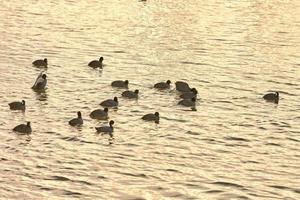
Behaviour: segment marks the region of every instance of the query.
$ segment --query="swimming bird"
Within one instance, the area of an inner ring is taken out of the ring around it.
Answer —
[[[263,96],[263,98],[267,101],[273,102],[277,104],[278,104],[279,100],[279,92],[274,92],[276,93],[269,93]]]
[[[30,122],[27,122],[27,124],[21,124],[13,128],[13,131],[18,132],[24,134],[31,134],[32,130]]]
[[[168,80],[165,82],[160,82],[155,84],[154,87],[154,88],[161,89],[169,89],[170,88],[170,84],[171,82],[172,81]]]
[[[109,126],[95,127],[95,128],[98,133],[102,132],[101,133],[105,134],[107,133],[111,135],[114,130],[113,123],[114,125],[114,121],[112,119],[109,123]]]
[[[181,81],[177,81],[176,83],[175,81],[176,90],[182,92],[190,92],[191,90],[191,89],[188,84],[188,83]]]
[[[48,64],[47,59],[46,57],[45,59],[41,60],[43,59],[36,60],[33,62],[32,63],[34,66],[39,67],[47,67]]]
[[[101,106],[106,107],[117,107],[118,105],[118,98],[116,97],[113,98],[115,99],[108,99],[100,103]]]
[[[69,125],[74,126],[79,126],[83,124],[83,121],[82,116],[80,111],[77,112],[78,117],[76,118],[74,118],[69,121]]]
[[[186,92],[180,95],[180,98],[186,99],[190,99],[194,97],[196,98],[198,93],[198,91],[194,88],[192,88],[190,92]]]
[[[184,99],[178,102],[180,103],[177,104],[182,105],[188,107],[194,107],[196,102],[196,98],[194,97],[190,99]]]
[[[88,63],[88,66],[94,68],[98,68],[102,69],[103,67],[103,59],[104,61],[103,57],[100,57],[99,60],[94,60]]]
[[[108,119],[108,108],[104,108],[103,110],[101,109],[97,109],[93,111],[90,113],[90,117],[93,119],[103,120]]]
[[[13,102],[8,104],[11,110],[23,110],[24,112],[25,108],[25,100],[20,101],[22,102]]]
[[[159,112],[155,112],[154,114],[150,113],[151,114],[147,114],[142,117],[143,120],[148,121],[154,121],[158,123],[159,119],[160,119]]]
[[[47,75],[42,73],[40,73],[40,74],[37,78],[33,86],[32,85],[32,89],[37,90],[41,90],[45,89],[45,88],[47,84]]]
[[[124,81],[120,80],[115,80],[117,81],[113,81],[111,84],[112,87],[124,88],[128,88],[129,81],[127,80]]]
[[[139,90],[132,91],[126,90],[128,91],[124,91],[122,94],[123,97],[132,98],[138,98]]]

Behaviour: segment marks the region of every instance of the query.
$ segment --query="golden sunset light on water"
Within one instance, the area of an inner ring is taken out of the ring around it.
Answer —
[[[278,199],[293,200],[300,199],[300,105],[299,101],[300,93],[300,2],[296,0],[266,1],[253,0],[231,1],[180,1],[176,0],[84,1],[61,0],[53,1],[1,1],[0,12],[0,192],[0,199],[120,199],[131,200],[234,199],[269,200]]]

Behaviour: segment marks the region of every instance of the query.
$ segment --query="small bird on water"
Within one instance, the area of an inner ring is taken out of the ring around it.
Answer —
[[[165,82],[160,82],[155,84],[154,87],[154,88],[159,89],[169,89],[170,87],[171,82],[172,81],[168,80]]]
[[[276,93],[269,93],[263,96],[263,97],[266,101],[273,102],[277,104],[279,103],[279,92],[274,92]]]
[[[182,105],[188,107],[194,107],[196,103],[196,98],[194,97],[190,99],[184,99],[178,102],[179,105]]]
[[[99,104],[104,107],[117,107],[119,103],[118,102],[118,98],[116,97],[113,98],[115,99],[108,99],[104,101],[103,101]]]
[[[27,124],[21,124],[17,126],[14,128],[13,127],[13,131],[23,134],[31,134],[32,130],[30,122],[27,122]]]
[[[37,78],[33,86],[32,85],[32,89],[37,90],[44,90],[47,84],[47,76],[45,73],[44,75],[42,71]]]
[[[180,95],[180,98],[186,99],[190,99],[194,97],[197,98],[198,91],[194,88],[192,88],[190,92],[184,92],[184,93]]]
[[[22,102],[13,102],[8,104],[11,110],[23,110],[24,111],[26,107],[25,106],[25,100],[20,101]]]
[[[33,65],[37,67],[47,67],[48,63],[47,58],[43,59],[42,61],[42,59],[36,60],[32,62]]]
[[[138,98],[139,90],[132,91],[126,90],[128,91],[124,91],[122,94],[122,96],[130,99],[136,98],[137,99]]]
[[[98,68],[102,69],[103,67],[103,62],[104,58],[102,57],[100,57],[99,60],[94,60],[88,63],[88,66],[94,68]]]
[[[107,133],[111,135],[113,133],[114,129],[113,125],[114,123],[114,122],[112,119],[109,123],[109,126],[95,127],[96,131],[99,133],[107,134]]]
[[[77,114],[78,117],[77,118],[73,118],[73,119],[69,121],[69,125],[74,126],[79,126],[83,124],[83,121],[82,116],[80,111],[78,111]]]
[[[124,81],[120,80],[115,80],[117,81],[113,81],[111,84],[112,87],[124,88],[128,88],[129,81],[127,80]]]
[[[175,81],[175,86],[177,91],[182,92],[190,92],[191,90],[191,89],[188,84],[188,83],[181,81],[177,81],[176,83]]]
[[[155,112],[154,114],[150,113],[143,116],[142,119],[146,121],[153,121],[157,123],[158,123],[160,119],[159,112]]]
[[[93,111],[90,113],[90,117],[93,119],[103,120],[108,119],[108,108],[104,108],[103,110],[101,109],[97,109]]]

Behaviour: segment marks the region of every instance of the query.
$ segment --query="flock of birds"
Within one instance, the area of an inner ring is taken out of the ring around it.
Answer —
[[[180,97],[182,100],[177,104],[188,107],[195,108],[196,104],[197,96],[198,92],[196,88],[191,88],[186,82],[180,81],[175,82],[176,90],[180,92]],[[97,109],[91,112],[89,116],[93,119],[102,120],[106,120],[109,118],[108,115],[109,108],[113,108],[118,107],[119,104],[117,96],[112,99],[107,99],[99,104],[105,109]],[[41,72],[37,78],[32,88],[35,91],[40,92],[46,89],[47,83],[47,75]],[[112,134],[114,130],[113,126],[115,121],[110,120],[108,126],[96,127],[95,128],[98,133],[109,134],[112,139],[113,135]],[[21,134],[29,134],[32,132],[31,123],[27,121],[27,124],[21,124],[12,129],[12,130]],[[159,111],[154,113],[150,113],[143,116],[142,119],[146,121],[152,121],[158,124],[160,118]],[[25,111],[26,107],[25,100],[20,101],[22,102],[15,102],[9,103],[10,110],[20,110]],[[262,97],[266,100],[278,104],[279,100],[279,92],[269,93]],[[116,80],[111,83],[111,86],[119,88],[128,89],[129,80]],[[127,90],[122,92],[122,96],[126,98],[133,99],[138,99],[139,90],[129,91],[131,90]],[[83,121],[80,110],[77,114],[77,118],[72,119],[68,122],[70,126],[81,126],[83,123]],[[154,84],[154,89],[165,90],[170,89],[171,81],[167,80],[166,82],[161,82]],[[103,67],[103,56],[98,60],[94,60],[88,63],[88,66],[97,69],[97,68],[102,69]],[[37,67],[42,67],[47,68],[48,64],[47,58],[39,60],[35,60],[32,64]]]

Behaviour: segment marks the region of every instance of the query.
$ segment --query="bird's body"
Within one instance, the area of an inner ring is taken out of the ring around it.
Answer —
[[[23,100],[20,102],[13,102],[8,104],[11,110],[23,110],[24,111],[26,107],[25,105],[25,101]]]
[[[108,119],[108,108],[104,108],[103,110],[101,109],[97,109],[93,111],[90,113],[90,117],[93,119],[103,120]]]
[[[13,131],[23,134],[31,134],[32,130],[30,122],[27,122],[27,124],[21,124],[13,128]]]
[[[79,112],[77,112],[78,117],[76,118],[74,118],[69,121],[69,125],[74,126],[79,126],[83,124],[83,121],[80,110]]]
[[[120,80],[115,80],[117,81],[113,81],[111,84],[112,87],[124,88],[128,88],[129,81],[127,80],[124,81]]]
[[[98,60],[94,60],[88,63],[88,66],[94,68],[98,68],[102,69],[103,67],[103,57],[99,57],[101,58]]]
[[[106,107],[117,107],[118,105],[118,98],[116,97],[113,98],[115,99],[108,99],[100,103],[101,106]]]
[[[32,85],[32,89],[37,90],[44,90],[46,88],[47,82],[47,78],[46,74],[41,73],[37,78],[33,86]]]
[[[177,104],[182,105],[188,107],[194,107],[196,103],[196,100],[194,96],[192,99],[184,99],[178,102],[180,103]]]
[[[190,92],[191,90],[191,89],[188,84],[188,83],[181,81],[177,81],[176,83],[175,81],[176,90],[180,92]]]
[[[278,104],[279,100],[279,92],[274,92],[276,93],[269,93],[263,96],[263,98],[267,101],[273,102],[277,104]]]
[[[192,88],[191,91],[187,92],[185,92],[179,96],[181,97],[180,98],[186,99],[190,99],[194,98],[192,97],[197,98],[198,91],[194,88]]]
[[[153,121],[158,122],[160,118],[160,117],[158,112],[153,113],[155,114],[149,113],[151,114],[147,114],[142,117],[143,120],[148,121]]]
[[[169,89],[170,88],[170,84],[171,82],[172,81],[168,80],[165,82],[160,82],[155,84],[154,87],[154,88],[159,89]]]
[[[114,130],[113,126],[114,122],[112,119],[109,123],[109,126],[95,127],[95,128],[98,133],[108,134],[112,134]]]
[[[32,64],[37,67],[47,67],[48,64],[47,59],[46,57],[45,59],[41,59],[33,61]]]
[[[138,96],[139,90],[132,91],[126,90],[128,91],[124,91],[122,94],[123,97],[129,98],[133,99],[131,98],[138,98]]]

